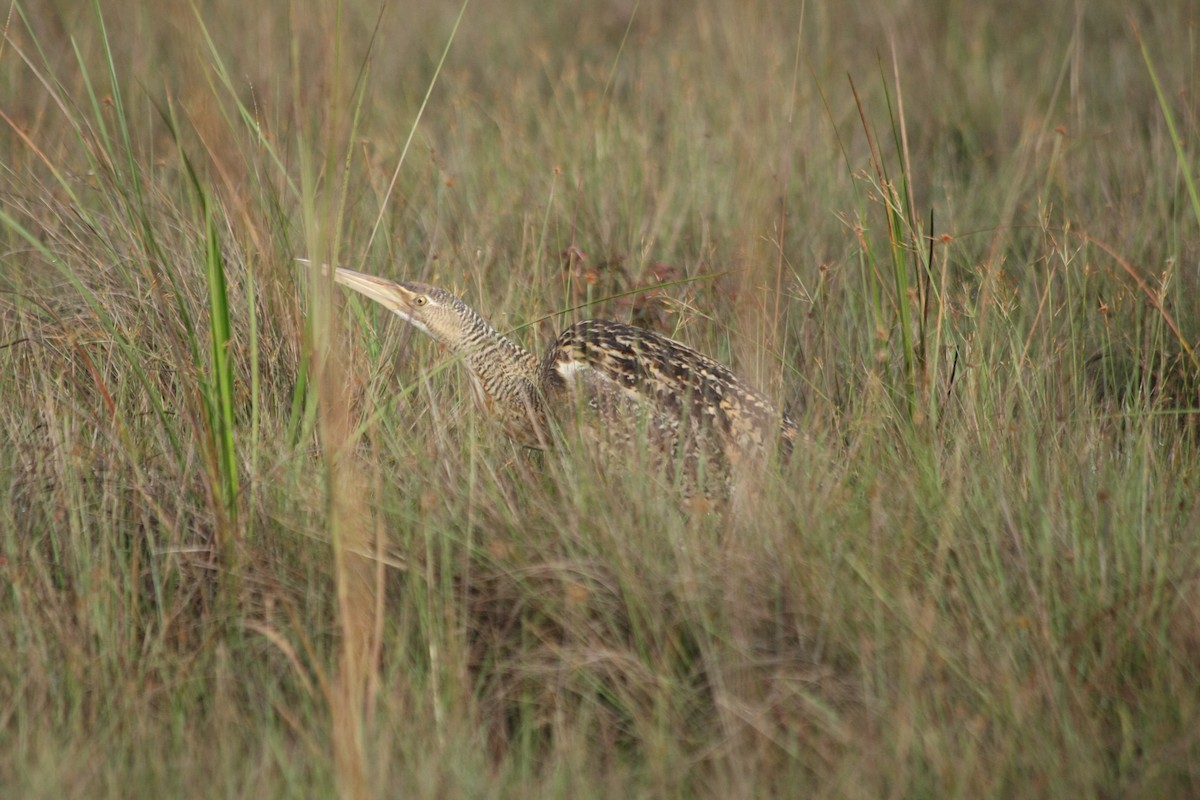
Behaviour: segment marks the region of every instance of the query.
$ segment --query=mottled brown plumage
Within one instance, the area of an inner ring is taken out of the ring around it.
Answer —
[[[460,299],[443,289],[416,283],[398,283],[338,267],[334,280],[375,300],[460,356],[469,373],[477,403],[499,418],[510,437],[527,446],[542,447],[552,442],[556,426],[572,428],[581,420],[607,450],[649,440],[662,456],[681,457],[691,471],[699,461],[721,466],[742,462],[746,457],[762,457],[775,448],[785,457],[791,453],[797,425],[724,365],[683,344],[644,329],[606,320],[579,321],[562,332],[547,353],[539,359],[500,333]]]

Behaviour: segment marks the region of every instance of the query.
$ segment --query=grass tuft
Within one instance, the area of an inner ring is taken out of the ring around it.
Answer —
[[[26,0],[13,4],[0,48],[0,711],[0,792],[4,797],[253,795],[442,796],[1196,796],[1200,701],[1197,305],[1200,207],[1194,182],[1196,19],[1181,3],[1127,10],[1122,4],[935,4],[924,15],[766,2],[751,16],[732,4],[605,3],[584,9],[532,3],[371,5],[154,7],[116,0],[79,12]],[[534,351],[579,317],[615,317],[676,337],[730,364],[801,422],[794,456],[723,507],[687,504],[634,453],[619,465],[571,449],[535,455],[513,447],[473,405],[465,371],[383,309],[347,298],[300,258],[447,286]]]

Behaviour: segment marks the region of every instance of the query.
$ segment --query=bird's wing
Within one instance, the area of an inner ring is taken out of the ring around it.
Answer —
[[[543,385],[561,391],[582,407],[584,403],[605,417],[609,411],[627,412],[635,407],[648,411],[659,434],[677,436],[681,423],[699,436],[715,438],[722,450],[731,444],[742,450],[760,448],[781,436],[788,445],[790,420],[783,420],[766,398],[736,377],[728,368],[688,346],[646,330],[605,320],[591,320],[575,324],[563,332],[543,361]]]

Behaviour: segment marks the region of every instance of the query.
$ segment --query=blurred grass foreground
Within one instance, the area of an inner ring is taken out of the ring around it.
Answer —
[[[6,7],[0,66],[0,789],[2,797],[1200,797],[1200,468],[1197,347],[1200,342],[1200,6],[1153,2],[873,3],[617,0],[589,3],[291,3],[15,0]],[[473,409],[465,371],[382,309],[346,297],[298,257],[451,288],[535,352],[571,321],[599,315],[655,329],[720,358],[786,408],[801,424],[794,457],[740,503],[690,507],[636,463],[595,465],[576,452],[521,453]]]

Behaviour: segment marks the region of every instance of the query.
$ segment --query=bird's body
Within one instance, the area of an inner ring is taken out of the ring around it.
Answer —
[[[375,300],[460,356],[469,374],[477,403],[499,419],[509,436],[521,444],[541,448],[553,441],[556,428],[574,428],[580,420],[607,449],[645,440],[669,460],[680,456],[692,471],[700,460],[715,465],[738,463],[748,456],[762,456],[774,449],[787,457],[797,432],[793,420],[778,412],[766,397],[739,379],[730,369],[686,345],[647,330],[598,318],[577,323],[564,330],[541,359],[500,333],[460,299],[443,289],[416,283],[398,283],[338,267],[334,280]]]

